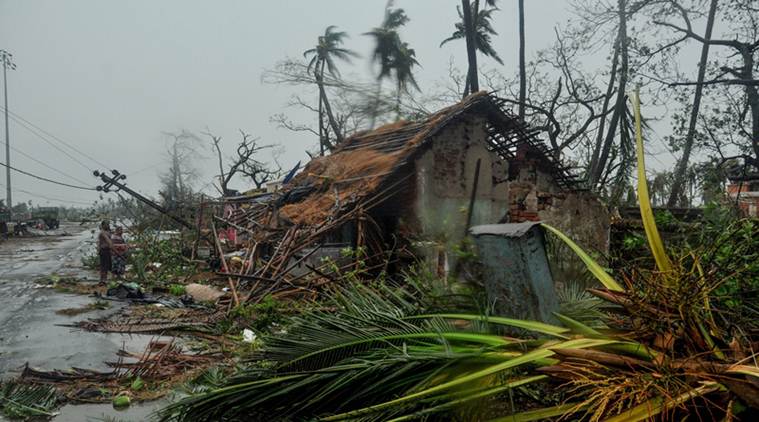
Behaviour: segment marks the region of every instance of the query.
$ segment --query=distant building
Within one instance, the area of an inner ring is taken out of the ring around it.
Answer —
[[[759,173],[749,173],[751,174],[729,176],[730,182],[727,187],[728,196],[736,203],[738,207],[745,216],[759,218]]]

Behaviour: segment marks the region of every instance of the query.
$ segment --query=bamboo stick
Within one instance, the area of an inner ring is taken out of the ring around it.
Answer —
[[[215,243],[224,271],[229,275],[229,270],[228,266],[224,257],[224,253],[219,240],[214,220],[212,218],[211,222],[211,226]],[[234,300],[235,306],[239,306],[240,304],[236,289],[231,276],[228,276],[228,281]]]

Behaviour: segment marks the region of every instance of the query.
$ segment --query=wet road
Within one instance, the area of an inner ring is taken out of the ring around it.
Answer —
[[[60,231],[73,234],[68,236],[46,236],[22,239],[12,239],[0,244],[0,377],[12,376],[16,370],[26,362],[35,367],[47,369],[68,368],[73,366],[105,369],[102,361],[110,356],[121,345],[119,339],[96,333],[89,333],[55,325],[69,323],[84,318],[99,316],[114,310],[93,312],[72,317],[58,315],[54,312],[59,309],[81,307],[95,300],[86,296],[59,293],[53,290],[36,286],[35,280],[53,275],[83,277],[95,280],[95,273],[81,270],[81,256],[90,250],[93,236],[89,229],[74,225],[66,225]]]
[[[64,277],[73,276],[97,282],[97,272],[82,269],[81,258],[83,254],[89,254],[94,248],[95,235],[91,227],[85,227],[74,224],[63,224],[57,233],[33,238],[13,239],[0,243],[0,379],[12,377],[18,374],[18,370],[27,362],[33,367],[49,370],[76,367],[103,370],[108,370],[103,361],[115,360],[117,351],[125,344],[129,350],[142,350],[152,336],[134,336],[111,333],[95,333],[58,326],[89,318],[104,316],[117,311],[120,305],[115,302],[110,309],[91,312],[71,317],[55,314],[56,310],[82,307],[95,301],[93,297],[61,293],[49,288],[38,288],[35,281],[54,274]],[[65,406],[55,421],[83,421],[106,414],[115,415],[109,405]],[[128,411],[117,414],[119,418],[142,420],[146,412],[144,408],[134,407]]]

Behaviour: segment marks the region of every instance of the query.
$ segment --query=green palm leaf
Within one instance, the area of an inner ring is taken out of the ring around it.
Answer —
[[[640,102],[638,89],[636,89],[633,95],[633,100],[635,119],[636,142],[637,172],[638,181],[637,188],[641,217],[644,227],[650,248],[660,271],[665,272],[669,272],[672,268],[670,260],[665,251],[654,217],[650,202],[646,176],[644,151],[641,125]]]
[[[537,362],[554,355],[550,348],[575,348],[579,349],[613,344],[616,342],[612,340],[578,339],[547,345],[542,348],[537,349],[520,356],[485,368],[470,374],[458,377],[451,381],[383,403],[344,413],[324,418],[327,421],[341,420],[377,412],[389,408],[420,399],[424,397],[484,378],[503,371],[524,365]]]
[[[557,229],[545,223],[541,223],[541,226],[554,234],[567,244],[577,255],[581,259],[588,269],[596,278],[603,285],[609,290],[618,291],[625,291],[607,272],[573,241],[563,233]]]
[[[569,329],[536,321],[514,319],[492,316],[464,314],[430,314],[428,315],[416,315],[407,317],[404,319],[427,319],[438,318],[459,320],[476,321],[519,328],[540,333],[562,338],[567,338],[561,334],[569,333]]]
[[[523,412],[491,420],[490,422],[523,422],[540,421],[569,414],[575,413],[589,406],[586,406],[571,403]]]

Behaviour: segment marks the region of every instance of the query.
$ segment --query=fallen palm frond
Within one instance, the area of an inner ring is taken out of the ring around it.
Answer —
[[[115,362],[105,362],[114,370],[106,372],[77,368],[66,371],[57,370],[45,371],[34,369],[26,365],[19,378],[20,382],[30,386],[50,388],[61,393],[61,397],[70,402],[79,403],[90,403],[107,402],[120,393],[128,391],[135,401],[152,400],[168,394],[173,385],[187,381],[213,365],[223,364],[224,357],[216,353],[210,354],[187,353],[173,341],[152,340],[143,351],[137,354],[123,349],[118,352],[119,359]]]
[[[171,330],[176,331],[200,330],[207,329],[214,323],[219,321],[224,317],[223,313],[206,309],[181,308],[177,309],[156,308],[149,305],[140,307],[131,307],[119,314],[96,319],[85,320],[70,324],[62,324],[61,326],[73,327],[89,331],[112,333],[164,333]]]
[[[0,385],[0,413],[10,418],[15,419],[38,417],[50,417],[54,416],[53,411],[59,402],[57,393],[55,389],[49,386],[41,385],[30,385],[13,382],[8,382]]]

